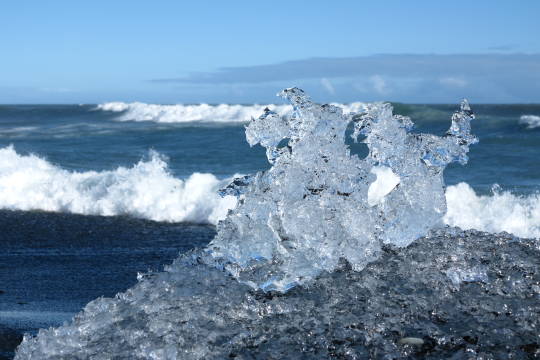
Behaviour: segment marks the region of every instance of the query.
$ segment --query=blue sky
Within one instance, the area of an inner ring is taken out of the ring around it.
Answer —
[[[97,103],[114,100],[165,103],[224,102],[243,103],[272,101],[278,89],[290,86],[302,86],[320,101],[388,100],[410,102],[455,102],[464,96],[475,102],[540,102],[540,1],[333,1],[202,1],[192,2],[170,1],[7,1],[0,3],[0,103]]]

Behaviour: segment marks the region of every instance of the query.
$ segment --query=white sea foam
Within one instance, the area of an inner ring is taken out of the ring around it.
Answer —
[[[444,218],[446,224],[459,227],[463,229],[475,229],[495,233],[505,231],[524,238],[540,238],[540,196],[536,194],[525,196],[518,196],[506,191],[494,191],[492,195],[478,196],[468,183],[460,183],[447,188],[446,195],[448,210]]]
[[[534,115],[522,115],[520,118],[519,123],[522,124],[527,125],[527,127],[531,129],[534,128],[540,127],[540,116]]]
[[[98,105],[98,110],[120,113],[116,120],[125,121],[153,121],[163,123],[202,122],[243,122],[248,121],[253,117],[257,117],[268,107],[279,113],[284,114],[291,111],[290,106],[284,105],[251,105],[247,106],[222,104],[218,105],[201,104],[195,105],[166,105],[148,104],[137,102],[131,103],[111,102]]]
[[[213,105],[206,104],[190,105],[167,105],[149,104],[138,102],[129,103],[119,102],[109,102],[98,105],[96,109],[97,110],[119,113],[117,120],[124,121],[151,121],[163,123],[206,122],[248,122],[252,117],[256,118],[263,112],[265,108],[269,108],[281,115],[286,115],[292,112],[292,107],[289,105],[277,105],[273,104],[253,105],[231,105],[227,104]],[[341,107],[347,112],[358,112],[362,107],[363,103],[353,103],[349,104],[333,104]]]
[[[196,173],[184,180],[175,178],[168,172],[166,163],[157,153],[153,153],[148,161],[141,161],[130,168],[120,167],[112,171],[71,172],[54,165],[35,155],[22,156],[11,147],[0,148],[0,209],[39,210],[95,215],[126,215],[159,221],[207,223],[216,224],[237,203],[233,197],[219,198],[217,190],[230,180],[220,180],[211,174]],[[540,237],[540,195],[519,196],[506,192],[497,192],[488,196],[477,195],[467,183],[447,187],[446,194],[448,211],[443,221],[447,224],[467,229],[475,229],[494,233],[504,231],[523,237]],[[397,181],[395,175],[379,171],[372,190],[381,184],[393,187]],[[370,200],[377,202],[382,200],[387,191],[380,189],[381,194]]]
[[[225,217],[227,210],[235,205],[236,199],[230,196],[221,199],[217,194],[217,190],[229,180],[220,180],[211,174],[194,173],[186,180],[175,178],[168,171],[166,162],[156,153],[152,152],[149,161],[141,161],[130,168],[120,167],[112,171],[103,171],[71,172],[54,165],[35,155],[22,156],[11,147],[0,148],[0,208],[22,210],[40,210],[93,215],[126,215],[159,221],[209,223],[215,224],[218,220]]]

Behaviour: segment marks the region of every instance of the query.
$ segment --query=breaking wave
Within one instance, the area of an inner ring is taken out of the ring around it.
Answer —
[[[468,183],[460,183],[454,186],[449,186],[446,191],[447,205],[448,209],[444,219],[445,223],[465,229],[474,229],[492,233],[507,232],[525,238],[540,238],[540,195],[534,194],[527,196],[518,196],[506,191],[494,190],[491,196],[478,196]]]
[[[120,167],[112,171],[69,172],[35,155],[20,155],[11,147],[0,148],[0,208],[16,210],[38,210],[93,215],[126,215],[158,221],[215,224],[226,216],[228,210],[237,204],[233,197],[220,198],[216,193],[230,179],[222,180],[211,174],[195,173],[185,180],[173,177],[167,170],[167,164],[157,152],[151,152],[149,161],[141,161],[130,168]],[[469,184],[461,183],[447,188],[446,197],[448,210],[444,220],[446,224],[464,229],[473,229],[496,233],[504,231],[525,238],[540,238],[540,195],[520,196],[498,191],[489,196],[477,195]],[[372,190],[386,182],[392,183],[394,173],[377,172],[377,180]],[[374,196],[384,197],[385,193]]]
[[[520,118],[519,123],[522,124],[527,125],[527,128],[531,129],[540,127],[540,116],[534,115],[522,115]]]
[[[20,155],[11,147],[0,148],[0,208],[16,210],[38,210],[75,213],[89,215],[126,215],[158,221],[205,223],[215,223],[226,215],[228,209],[235,206],[236,199],[232,197],[220,198],[216,192],[228,180],[220,180],[211,174],[194,173],[186,180],[176,178],[170,174],[166,163],[158,153],[151,151],[149,160],[139,162],[130,168],[120,167],[111,171],[100,171],[72,172],[58,167],[35,155]]]
[[[206,122],[219,122],[223,123],[238,122],[247,122],[252,118],[256,118],[263,112],[266,107],[281,115],[285,115],[292,112],[292,105],[277,105],[273,104],[257,105],[232,105],[228,104],[212,105],[207,104],[187,105],[169,105],[149,104],[138,102],[129,103],[119,102],[109,102],[98,105],[95,110],[107,111],[120,114],[116,119],[120,121],[152,121],[162,123]],[[346,112],[357,112],[361,107],[362,103],[353,103],[349,104],[334,104],[342,108]]]

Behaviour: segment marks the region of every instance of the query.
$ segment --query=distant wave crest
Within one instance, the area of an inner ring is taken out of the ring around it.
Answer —
[[[187,105],[169,105],[149,104],[138,102],[129,103],[119,102],[109,102],[98,105],[95,110],[105,111],[118,113],[117,121],[152,121],[162,123],[206,122],[236,123],[249,121],[252,117],[257,118],[263,113],[265,108],[269,108],[281,115],[286,115],[292,111],[292,107],[288,105],[265,104],[261,105],[232,105],[228,104],[212,105],[207,104]],[[352,103],[350,104],[333,104],[343,108],[347,112],[358,112],[362,107],[363,103]]]
[[[534,115],[522,115],[520,118],[519,123],[522,124],[527,125],[527,127],[531,129],[540,127],[540,116]]]
[[[219,219],[224,218],[229,208],[235,207],[236,199],[231,196],[220,198],[216,191],[229,180],[220,180],[211,174],[194,173],[186,180],[175,178],[169,173],[166,163],[158,153],[151,152],[149,161],[141,161],[129,168],[121,167],[111,171],[100,171],[72,172],[61,168],[35,155],[20,155],[11,147],[0,148],[0,208],[18,210],[38,210],[73,213],[89,215],[126,215],[158,221],[205,223],[215,224]]]

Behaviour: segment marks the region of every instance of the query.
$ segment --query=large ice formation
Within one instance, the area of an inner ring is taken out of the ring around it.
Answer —
[[[279,93],[293,105],[293,116],[283,117],[269,110],[246,127],[246,137],[250,145],[259,144],[266,148],[268,160],[273,166],[267,171],[235,181],[222,193],[240,196],[239,204],[218,226],[218,234],[207,249],[213,260],[219,259],[228,270],[241,281],[255,288],[284,291],[313,278],[323,271],[332,271],[343,257],[357,270],[361,270],[370,262],[378,258],[383,243],[405,246],[423,235],[442,219],[446,211],[446,205],[442,172],[448,163],[455,161],[465,164],[469,145],[478,140],[470,134],[470,122],[474,117],[466,101],[461,104],[461,109],[453,115],[450,128],[444,137],[409,132],[413,125],[409,118],[392,114],[392,107],[388,104],[375,104],[368,106],[360,113],[345,113],[338,107],[313,103],[303,91],[297,88],[291,88]],[[352,155],[344,139],[350,122],[354,125],[353,139],[363,136],[370,152],[364,160]]]

